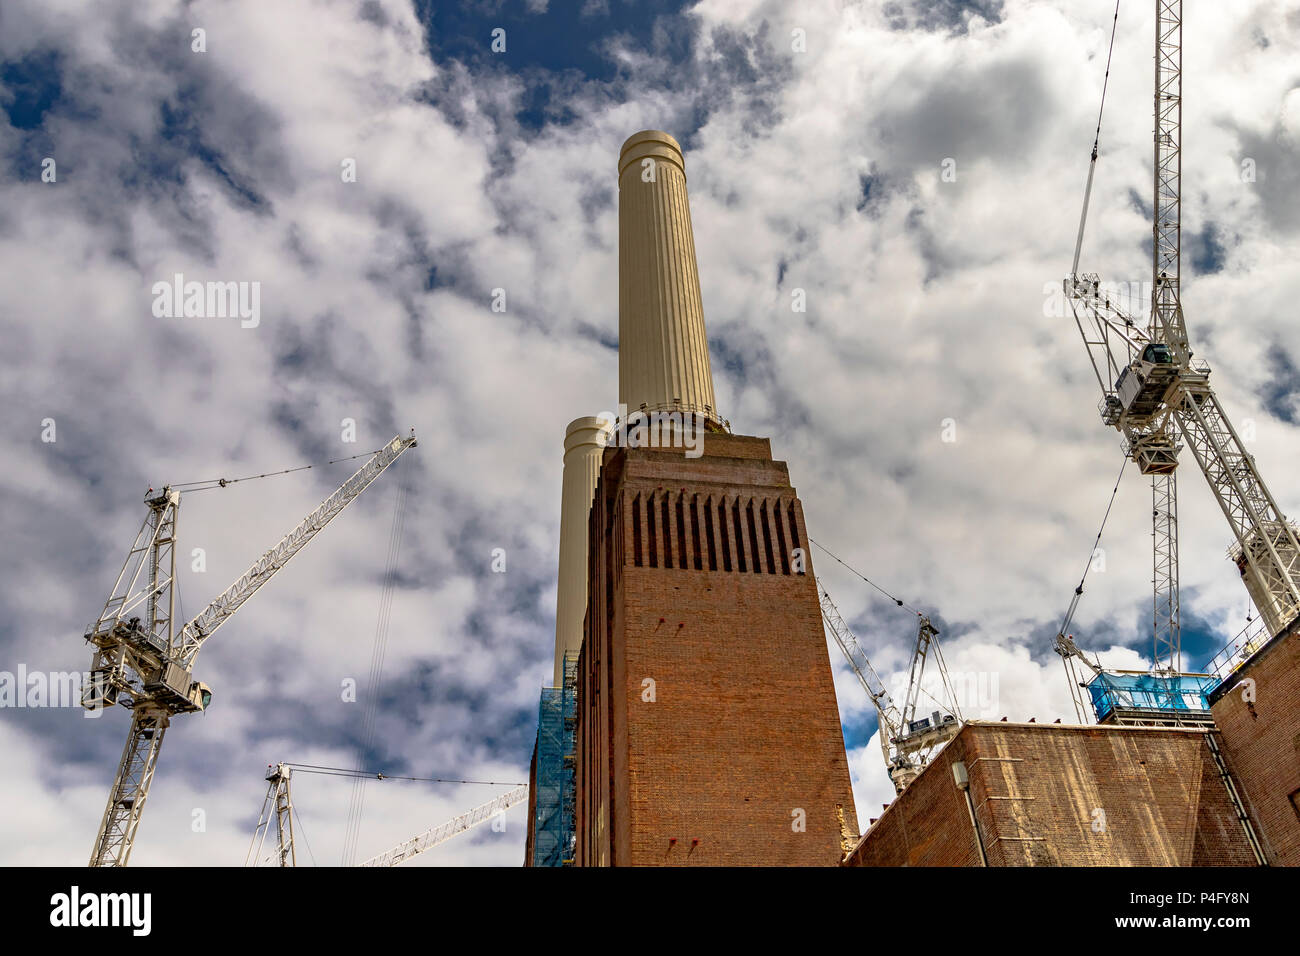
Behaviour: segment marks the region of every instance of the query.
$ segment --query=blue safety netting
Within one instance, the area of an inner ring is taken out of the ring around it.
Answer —
[[[1171,675],[1130,672],[1102,672],[1087,685],[1094,711],[1099,723],[1117,710],[1126,711],[1171,712],[1209,712],[1207,695],[1217,682],[1212,675],[1183,674]]]

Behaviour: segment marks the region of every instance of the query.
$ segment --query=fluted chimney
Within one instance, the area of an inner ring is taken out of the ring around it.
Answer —
[[[720,425],[715,402],[681,148],[672,135],[654,130],[636,133],[623,144],[619,162],[619,400],[631,415],[639,410],[692,412]],[[598,417],[574,419],[566,429],[563,473],[554,670],[555,687],[562,683],[564,653],[581,649],[587,600],[587,552],[589,511],[611,423]]]
[[[561,686],[563,679],[563,659],[566,651],[579,652],[583,640],[583,624],[587,603],[588,569],[587,565],[588,517],[609,427],[608,420],[595,417],[582,417],[567,425],[564,446],[555,641],[554,686]]]
[[[676,140],[664,131],[648,130],[634,134],[623,144],[619,161],[619,397],[630,415],[643,407],[648,411],[674,409],[703,415],[710,421],[721,422],[715,401],[682,152]]]

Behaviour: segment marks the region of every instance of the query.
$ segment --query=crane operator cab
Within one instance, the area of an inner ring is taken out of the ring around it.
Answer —
[[[1173,364],[1173,356],[1168,346],[1163,343],[1148,343],[1142,352],[1141,361],[1155,364]]]
[[[1132,418],[1141,418],[1149,416],[1159,410],[1170,385],[1177,376],[1177,368],[1171,351],[1165,343],[1153,342],[1145,345],[1141,353],[1121,374],[1115,384],[1120,410]]]
[[[192,685],[188,696],[190,703],[200,711],[206,710],[211,701],[212,695],[210,688],[206,683],[199,681],[194,681]]]

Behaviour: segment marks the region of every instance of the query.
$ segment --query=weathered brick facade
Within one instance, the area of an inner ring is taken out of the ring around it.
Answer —
[[[767,439],[709,433],[700,458],[686,458],[681,449],[608,448],[605,455],[589,521],[589,600],[579,670],[577,741],[577,861],[579,865],[835,865],[841,854],[836,805],[843,806],[850,831],[857,833],[847,762],[801,507],[783,462],[772,461]]]
[[[1300,866],[1300,628],[1294,627],[1273,639],[1210,694],[1212,716],[1220,731],[1225,759],[1242,788],[1244,798],[1270,865]]]
[[[523,866],[528,867],[534,866],[534,843],[536,804],[537,747],[535,743],[530,764],[528,783],[529,787],[528,792],[525,852]]]
[[[961,760],[967,767],[974,814],[989,866],[1171,866],[1256,865],[1257,860],[1208,744],[1209,731],[1197,729],[969,722],[868,831],[845,863],[851,866],[980,866],[970,809],[953,779],[952,764]]]

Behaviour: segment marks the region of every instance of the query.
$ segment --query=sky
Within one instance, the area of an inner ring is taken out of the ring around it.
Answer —
[[[634,131],[663,128],[683,143],[718,406],[739,433],[769,437],[798,489],[813,538],[935,621],[968,717],[1073,720],[1069,688],[1051,643],[1085,565],[1122,458],[1117,435],[1097,419],[1098,390],[1080,340],[1055,291],[1070,265],[1115,6],[1107,0],[763,2],[284,0],[7,0],[0,9],[0,447],[0,673],[85,671],[91,655],[81,636],[100,611],[144,514],[144,491],[163,484],[248,475],[361,454],[414,427],[419,441],[204,647],[195,675],[213,687],[214,705],[170,728],[132,864],[242,865],[273,762],[354,767],[369,700],[377,721],[362,763],[391,775],[524,782],[552,657],[563,428],[573,418],[615,408],[617,397],[616,153]],[[1300,3],[1188,4],[1184,47],[1184,309],[1194,348],[1285,513],[1300,514],[1300,325],[1286,317],[1299,295]],[[82,864],[88,857],[129,721],[124,710],[89,720],[75,707],[0,708],[0,864]],[[1149,2],[1122,4],[1082,268],[1138,290],[1150,278],[1152,11]],[[353,461],[184,496],[180,516],[182,609],[194,614],[345,479]],[[1072,629],[1078,643],[1116,667],[1150,662],[1150,486],[1132,472],[1123,481]],[[1185,665],[1198,667],[1244,625],[1249,601],[1226,552],[1231,534],[1203,478],[1185,461],[1179,486]],[[500,794],[500,786],[384,781],[368,783],[357,851],[366,857]],[[818,551],[812,564],[891,687],[906,668],[917,621]],[[869,700],[830,645],[860,819],[890,797]],[[293,780],[307,864],[341,861],[351,783],[304,773]],[[167,315],[154,288],[180,274],[188,281],[258,283],[257,318]],[[480,826],[409,865],[520,865],[526,813],[516,806],[500,832]],[[406,491],[398,572],[386,575],[395,506]],[[380,684],[366,685],[377,632],[388,634]]]

